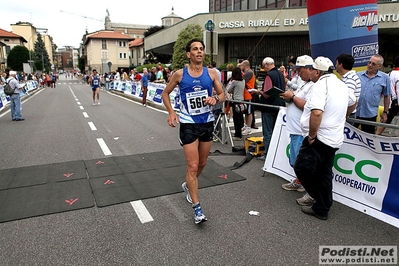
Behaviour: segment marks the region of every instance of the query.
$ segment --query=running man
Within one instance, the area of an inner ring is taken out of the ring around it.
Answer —
[[[212,107],[219,102],[225,101],[225,96],[219,79],[215,70],[203,66],[205,54],[204,50],[205,46],[202,40],[196,39],[189,41],[186,47],[186,53],[187,57],[190,61],[189,67],[178,70],[172,77],[162,93],[163,102],[169,114],[167,121],[170,127],[176,127],[175,122],[180,125],[180,135],[179,140],[183,148],[187,163],[186,176],[186,181],[182,185],[183,190],[187,193],[186,200],[191,203],[194,210],[194,220],[197,225],[207,220],[203,212],[198,199],[198,178],[205,166],[211,148],[214,117],[212,111]],[[179,88],[179,96],[181,100],[179,118],[176,114],[171,104],[169,95],[177,85]],[[217,93],[212,97],[213,87]]]
[[[100,100],[99,102],[100,94],[100,78],[98,74],[97,73],[96,69],[93,69],[93,74],[89,76],[89,78],[88,83],[92,86],[93,96],[93,105],[97,105],[96,104],[100,105]],[[97,101],[96,99],[97,97]]]

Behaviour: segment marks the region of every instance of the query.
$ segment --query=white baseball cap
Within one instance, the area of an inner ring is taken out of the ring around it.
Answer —
[[[302,55],[304,56],[299,56],[296,61],[296,63],[293,67],[293,68],[308,67],[312,67],[313,63],[313,59],[310,56],[306,55]]]
[[[323,71],[327,71],[331,68],[334,69],[334,65],[330,59],[326,57],[320,56],[315,59],[312,67],[315,69]]]

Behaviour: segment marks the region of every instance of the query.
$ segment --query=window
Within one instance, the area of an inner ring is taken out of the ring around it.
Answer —
[[[258,4],[258,9],[264,9],[266,6],[266,0],[257,0],[259,1]]]
[[[267,8],[275,8],[276,6],[276,0],[268,0],[267,3]]]
[[[247,10],[248,8],[248,0],[242,0],[241,3],[241,10]]]
[[[221,9],[220,10],[221,6],[220,0],[216,0],[215,5],[215,9],[216,11],[220,11]]]
[[[126,42],[124,41],[120,41],[119,43],[119,47],[126,47]]]
[[[226,11],[226,0],[221,0],[221,4],[220,11]]]
[[[232,11],[232,0],[227,0],[227,5],[226,10],[228,11]]]
[[[107,44],[106,40],[102,40],[102,49],[105,50],[107,49]]]
[[[256,10],[256,4],[257,0],[248,0],[248,9],[251,10]]]
[[[241,1],[239,0],[234,0],[234,5],[233,10],[236,11],[241,10]]]
[[[119,59],[126,59],[127,58],[127,54],[125,53],[119,53]]]
[[[108,59],[108,52],[106,51],[102,51],[101,54],[101,59]]]

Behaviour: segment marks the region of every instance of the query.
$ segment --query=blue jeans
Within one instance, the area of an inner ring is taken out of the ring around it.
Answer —
[[[264,143],[265,153],[265,157],[267,154],[270,143],[274,127],[277,119],[278,113],[275,113],[261,112],[262,124],[262,130]]]
[[[290,145],[290,151],[289,162],[292,167],[294,167],[295,162],[296,158],[299,153],[300,148],[302,144],[304,137],[301,135],[290,134],[290,140],[291,138]]]
[[[22,118],[21,115],[21,107],[20,94],[18,93],[14,93],[14,94],[10,96],[10,103],[11,115],[13,120],[17,120]]]

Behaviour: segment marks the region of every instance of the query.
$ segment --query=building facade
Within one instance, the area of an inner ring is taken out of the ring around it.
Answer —
[[[130,66],[136,66],[143,65],[145,61],[144,41],[144,38],[136,38],[136,39],[130,42],[129,43],[130,57],[129,55],[130,62]]]
[[[299,4],[305,5],[303,1],[290,8],[265,8],[253,10],[243,10],[227,12],[222,11],[206,14],[199,14],[156,33],[146,38],[144,43],[146,52],[173,53],[173,46],[179,33],[190,24],[204,25],[208,20],[212,20],[215,24],[214,30],[218,36],[217,55],[213,56],[218,65],[230,62],[235,62],[240,59],[247,59],[251,61],[252,66],[260,65],[264,57],[269,56],[275,59],[277,65],[287,65],[289,56],[296,56],[310,53],[309,29],[306,7],[295,7]],[[378,2],[378,14],[379,18],[378,27],[380,53],[388,64],[392,63],[394,58],[398,56],[399,46],[399,4],[395,2]],[[235,3],[241,2],[241,10],[244,3],[249,3],[249,1],[240,1],[234,0]],[[259,0],[254,3],[263,2]]]
[[[0,69],[4,71],[6,69],[7,65],[7,57],[9,53],[15,46],[20,45],[22,46],[27,42],[25,38],[21,36],[11,32],[5,31],[7,30],[0,29]]]
[[[102,30],[85,36],[84,47],[84,53],[83,57],[85,58],[86,68],[89,72],[93,69],[95,69],[100,73],[104,73],[123,68],[128,69],[130,65],[129,54],[129,42],[133,40],[134,38],[118,31]]]
[[[57,54],[58,58],[58,62],[57,69],[66,71],[75,72],[79,72],[78,63],[79,56],[79,52],[78,49],[70,46],[66,46],[64,47],[58,48]]]
[[[35,42],[37,41],[37,36],[39,32],[44,42],[45,48],[48,54],[50,63],[52,65],[57,65],[56,58],[56,50],[57,48],[54,42],[52,37],[48,33],[48,29],[38,28],[34,27],[32,23],[28,22],[18,22],[12,25],[12,32],[19,35],[23,37],[28,41],[24,45],[29,49],[27,50],[33,51]]]

